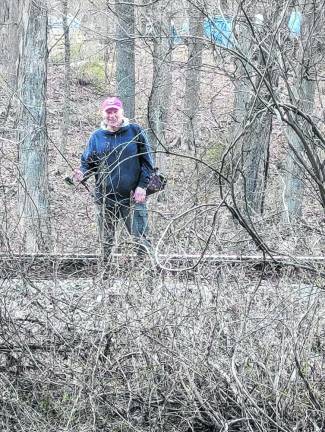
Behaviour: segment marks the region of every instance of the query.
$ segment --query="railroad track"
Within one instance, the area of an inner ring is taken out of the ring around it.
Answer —
[[[59,277],[64,278],[77,278],[94,276],[105,269],[115,269],[121,271],[126,270],[139,262],[135,255],[113,254],[110,263],[104,262],[99,255],[91,254],[0,254],[0,278],[34,277],[45,278]],[[163,272],[193,272],[203,268],[208,269],[217,269],[227,266],[246,266],[257,271],[277,272],[288,268],[294,271],[308,271],[324,278],[325,286],[325,256],[279,256],[265,257],[258,255],[159,255],[155,261],[145,260],[142,265]]]

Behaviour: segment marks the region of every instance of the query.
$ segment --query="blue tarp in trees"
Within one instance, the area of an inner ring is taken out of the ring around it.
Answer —
[[[217,44],[223,46],[227,47],[231,46],[232,42],[232,19],[227,17],[223,17],[219,16],[221,17],[216,17],[212,19],[207,17],[204,21],[204,35]]]
[[[221,46],[227,47],[231,47],[233,42],[232,23],[232,18],[230,17],[218,16],[213,18],[205,18],[203,28],[204,36],[211,40],[213,42]],[[299,10],[295,9],[291,13],[288,22],[288,27],[292,36],[298,37],[301,33],[302,18],[302,14]],[[172,25],[171,34],[171,39],[174,44],[182,44],[184,37],[189,34],[189,26],[188,21],[184,20],[180,26]],[[259,25],[263,25],[263,15],[257,15],[256,18]]]
[[[227,47],[231,46],[232,40],[232,18],[218,16],[214,18],[205,18],[203,26],[203,35],[219,45]],[[189,26],[188,21],[184,20],[182,24],[177,26],[172,24],[171,33],[171,39],[174,44],[179,44],[183,43],[183,37],[189,35]]]
[[[290,31],[293,36],[300,36],[301,32],[302,17],[302,13],[301,12],[297,10],[293,10],[291,13],[291,14],[288,21],[288,27]]]
[[[48,23],[49,27],[53,29],[61,29],[63,28],[63,24],[62,17],[53,16],[49,16]],[[70,30],[73,29],[80,29],[80,22],[75,16],[69,15],[68,15],[67,19]]]
[[[189,33],[189,25],[188,20],[184,20],[180,26],[176,26],[175,24],[172,25],[171,30],[171,37],[173,44],[182,44],[184,36],[188,35]]]

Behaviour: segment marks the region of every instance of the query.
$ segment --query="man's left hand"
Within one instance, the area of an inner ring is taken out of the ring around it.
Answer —
[[[133,198],[136,203],[144,203],[146,198],[146,190],[140,187],[137,187],[135,190],[134,195],[133,193]]]

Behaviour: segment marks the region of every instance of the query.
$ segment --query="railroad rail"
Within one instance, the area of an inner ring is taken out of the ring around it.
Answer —
[[[104,269],[120,270],[127,269],[139,261],[135,255],[112,254],[111,261],[105,262],[99,255],[93,254],[16,254],[0,254],[0,278],[11,278],[28,277],[51,278],[55,277],[70,278],[91,277],[96,275]],[[324,279],[325,286],[325,256],[284,256],[238,255],[159,255],[151,260],[144,260],[142,265],[163,272],[187,272],[205,268],[218,268],[228,266],[247,266],[255,270],[276,271],[289,268],[295,271],[302,270],[316,274]]]

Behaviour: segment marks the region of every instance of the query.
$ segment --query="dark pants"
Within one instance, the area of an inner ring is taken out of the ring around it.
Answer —
[[[135,246],[137,254],[141,255],[150,251],[151,247],[150,241],[147,239],[148,231],[148,215],[147,208],[145,203],[141,204],[132,203],[128,200],[120,201],[114,201],[110,200],[107,204],[97,204],[99,237],[101,244],[102,253],[104,257],[108,257],[111,253],[115,238],[115,233],[119,220],[123,220],[129,233],[134,238]]]

